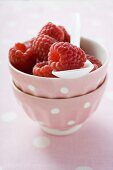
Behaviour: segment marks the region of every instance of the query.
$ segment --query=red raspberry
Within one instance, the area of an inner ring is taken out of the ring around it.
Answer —
[[[94,67],[92,71],[93,71],[97,69],[102,66],[102,65],[101,61],[94,56],[87,55],[87,59],[94,65]]]
[[[52,70],[50,66],[49,66],[47,62],[40,62],[42,63],[37,63],[33,68],[33,75],[43,77],[54,77],[56,76],[52,75]]]
[[[48,60],[49,64],[53,70],[58,70],[56,71],[65,70],[78,69],[84,66],[85,60],[86,62],[86,57],[85,53],[82,49],[75,46],[67,42],[58,42],[60,43],[55,43],[50,47],[50,51],[48,55]]]
[[[27,46],[23,43],[16,43],[14,47],[12,47],[9,51],[9,59],[12,65],[17,69],[21,71],[26,73],[30,73],[32,72],[32,68],[35,64],[36,61],[32,48],[25,47]]]
[[[53,38],[57,40],[58,41],[63,41],[64,39],[64,33],[59,27],[54,24],[50,22],[48,23],[43,27],[39,33],[39,35],[42,34],[48,35]]]
[[[59,27],[64,33],[64,38],[63,42],[69,42],[70,44],[70,36],[66,30],[63,26],[59,26]]]
[[[32,45],[35,55],[36,53],[37,59],[37,60],[41,61],[39,62],[46,61],[48,60],[48,55],[49,49],[52,44],[56,42],[57,41],[53,38],[47,35],[43,35],[43,34],[39,36],[35,39],[34,38],[33,45]]]

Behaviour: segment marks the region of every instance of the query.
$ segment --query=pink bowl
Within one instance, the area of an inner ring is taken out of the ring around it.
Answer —
[[[17,87],[21,89],[23,92],[28,93],[32,95],[40,97],[53,98],[68,98],[85,94],[97,88],[103,81],[105,77],[107,70],[108,60],[108,56],[105,50],[102,46],[95,42],[91,40],[85,38],[81,38],[81,48],[89,54],[93,55],[100,59],[103,65],[102,67],[95,71],[90,73],[83,77],[75,79],[71,79],[53,78],[47,78],[39,77],[23,73],[14,68],[9,62],[9,64],[12,77],[13,80]]]
[[[106,79],[103,84],[95,90],[87,94],[82,96],[64,99],[51,99],[36,97],[25,93],[20,90],[13,84],[13,89],[16,97],[19,102],[28,116],[33,120],[38,122],[39,123],[41,128],[46,132],[50,134],[57,135],[67,135],[72,133],[78,130],[92,113],[96,110],[100,102],[105,89],[106,81]]]

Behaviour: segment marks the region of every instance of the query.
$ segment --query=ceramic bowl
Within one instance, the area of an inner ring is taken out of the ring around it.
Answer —
[[[105,80],[102,85],[101,85],[95,90],[87,94],[77,97],[70,98],[64,99],[52,99],[36,97],[23,92],[19,89],[13,84],[13,90],[16,97],[18,101],[21,105],[27,115],[33,120],[40,124],[40,127],[46,132],[50,134],[57,135],[67,135],[72,133],[76,131],[80,128],[81,128],[84,123],[87,119],[97,108],[100,102],[104,92],[107,80],[105,78]]]
[[[97,88],[103,81],[105,77],[107,70],[108,60],[108,56],[104,48],[96,42],[93,41],[86,38],[81,38],[81,48],[87,53],[95,56],[100,59],[103,65],[97,70],[86,75],[86,76],[75,79],[71,79],[53,78],[49,78],[39,77],[27,74],[24,73],[16,69],[9,63],[12,78],[17,87],[21,89],[24,92],[35,96],[49,98],[68,98],[85,94]]]

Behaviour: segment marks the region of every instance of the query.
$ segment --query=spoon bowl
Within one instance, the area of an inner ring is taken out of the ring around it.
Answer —
[[[81,77],[87,74],[92,70],[93,70],[94,67],[92,63],[91,63],[88,59],[85,63],[84,67],[80,69],[69,70],[61,71],[52,71],[52,74],[60,78],[69,78],[67,79],[77,78]]]

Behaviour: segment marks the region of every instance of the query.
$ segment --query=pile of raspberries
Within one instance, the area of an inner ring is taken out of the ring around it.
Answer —
[[[91,61],[94,65],[94,69],[92,71],[96,70],[97,69],[102,65],[101,63],[96,57],[85,54],[85,52],[80,48],[70,43],[71,39],[71,38],[66,29],[62,26],[57,26],[53,23],[49,22],[41,29],[37,36],[38,37],[33,38],[30,40],[23,43],[16,43],[9,51],[9,59],[11,64],[17,69],[23,72],[28,74],[32,74],[36,76],[45,77],[55,77],[52,73],[53,69],[55,71],[59,71],[77,69],[84,67],[84,65],[87,59]]]

